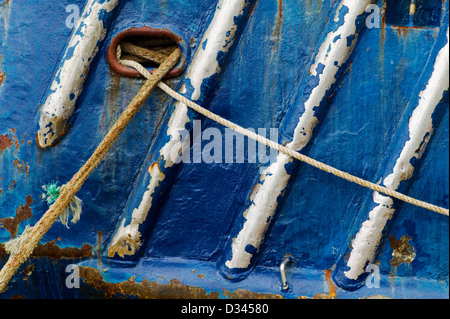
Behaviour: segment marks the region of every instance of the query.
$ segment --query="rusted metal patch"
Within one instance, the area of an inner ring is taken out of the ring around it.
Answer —
[[[406,235],[402,236],[401,238],[397,240],[394,235],[389,235],[389,241],[390,245],[393,250],[392,255],[393,257],[389,263],[393,266],[398,266],[403,263],[411,263],[414,259],[416,255],[414,247],[408,242],[413,238]]]
[[[0,151],[4,151],[11,147],[12,146],[14,146],[14,154],[17,155],[17,152],[20,147],[21,144],[25,143],[25,138],[26,140],[27,136],[25,133],[23,138],[21,139],[17,136],[15,128],[10,128],[12,129],[8,130],[6,134],[0,134]],[[28,140],[27,143],[29,145],[31,144],[31,140]]]
[[[118,297],[135,296],[144,299],[182,299],[186,298],[201,299],[219,299],[219,292],[214,292],[208,293],[202,288],[185,285],[180,283],[178,279],[173,279],[167,284],[161,284],[157,282],[144,279],[141,283],[134,281],[134,277],[122,282],[116,283],[111,283],[104,281],[103,277],[96,268],[80,266],[79,269],[79,274],[86,284],[97,290],[102,290],[107,298]]]
[[[46,257],[54,259],[80,259],[86,257],[90,257],[94,254],[91,252],[92,246],[88,245],[89,244],[84,243],[81,248],[73,247],[69,247],[61,248],[56,245],[56,241],[52,240],[44,244],[39,243],[33,251],[31,257]]]
[[[23,220],[27,220],[33,216],[31,207],[29,206],[34,202],[31,195],[26,195],[26,202],[25,206],[20,204],[16,211],[16,215],[13,217],[7,217],[0,219],[1,227],[5,228],[10,234],[12,239],[17,235],[18,227]]]
[[[0,151],[6,150],[8,148],[13,145],[13,142],[11,136],[10,138],[8,134],[4,134],[6,135],[0,135]],[[1,71],[0,74],[0,85],[2,80],[1,75]]]
[[[81,248],[73,247],[69,247],[61,248],[57,245],[55,240],[48,242],[44,244],[39,243],[33,251],[30,257],[46,257],[51,258],[56,260],[63,259],[79,259],[87,257],[91,257],[93,255],[92,250],[92,246],[87,244],[83,244]],[[5,261],[8,254],[4,248],[4,244],[0,243],[0,258]]]
[[[125,281],[116,283],[105,282],[103,277],[97,269],[90,267],[79,266],[80,276],[88,286],[103,292],[107,298],[112,298],[134,296],[143,299],[219,299],[222,295],[217,291],[208,292],[200,287],[191,286],[183,284],[177,279],[172,279],[166,284],[162,284],[155,281],[149,281],[145,279],[140,283],[135,281],[133,277]],[[222,291],[223,297],[231,299],[283,299],[282,296],[275,294],[269,294],[252,292],[248,290],[239,289],[234,292],[223,289]]]

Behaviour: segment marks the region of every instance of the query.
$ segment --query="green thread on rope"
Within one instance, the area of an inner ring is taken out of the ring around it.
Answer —
[[[47,185],[43,185],[42,187],[46,192],[46,193],[41,195],[42,199],[46,200],[49,206],[54,203],[59,196],[60,192],[60,187],[57,186],[57,182],[53,182],[55,183],[50,183]]]
[[[59,221],[68,228],[69,218],[70,214],[73,216],[71,222],[74,224],[79,221],[82,210],[82,201],[78,197],[74,196],[70,203],[59,217]],[[59,196],[61,191],[61,187],[59,187],[57,182],[53,182],[46,185],[41,186],[47,192],[42,194],[41,198],[46,201],[49,206],[50,206],[56,201]]]

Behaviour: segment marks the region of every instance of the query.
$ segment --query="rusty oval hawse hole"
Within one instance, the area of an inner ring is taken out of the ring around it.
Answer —
[[[179,76],[183,73],[185,65],[186,45],[182,38],[174,33],[167,29],[158,29],[145,26],[137,28],[137,27],[130,28],[119,33],[113,38],[108,48],[106,57],[111,69],[119,73],[128,77],[143,77],[138,71],[130,67],[121,65],[117,59],[116,53],[118,45],[121,44],[122,57],[134,59],[145,67],[151,72],[159,65],[158,60],[152,61],[148,59],[139,57],[136,53],[139,48],[147,49],[156,52],[153,56],[157,58],[160,53],[162,58],[176,46],[180,47],[181,51],[180,61],[172,70],[168,72],[165,78],[171,78]]]

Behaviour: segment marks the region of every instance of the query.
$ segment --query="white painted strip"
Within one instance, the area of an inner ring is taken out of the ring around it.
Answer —
[[[194,90],[189,98],[192,100],[198,100],[201,96],[203,92],[201,86],[203,82],[215,74],[219,73],[220,69],[218,59],[221,52],[228,52],[235,39],[235,32],[237,28],[236,22],[236,18],[242,15],[245,7],[249,3],[245,0],[220,0],[217,5],[213,18],[202,38],[201,43],[186,73],[185,82],[190,82]],[[108,249],[108,256],[112,257],[116,253],[123,257],[124,254],[133,255],[138,248],[140,243],[138,239],[140,236],[138,229],[140,224],[145,220],[151,205],[152,199],[151,195],[159,184],[153,182],[153,175],[148,187],[142,198],[141,203],[133,212],[133,222],[124,227],[125,219],[122,221],[122,225],[116,233]],[[163,146],[159,152],[163,159],[160,163],[164,165],[161,169],[171,167],[174,165],[180,150],[185,146],[178,131],[186,130],[186,125],[190,120],[188,116],[188,109],[186,105],[176,101],[174,110],[169,120],[167,132],[170,138],[168,142]],[[179,90],[181,94],[186,94],[186,86],[184,83]],[[158,182],[161,182],[164,178],[163,174]]]
[[[77,22],[69,42],[62,59],[62,63],[57,72],[50,88],[50,93],[43,105],[40,112],[39,130],[37,134],[38,142],[39,146],[43,148],[51,146],[67,129],[67,122],[74,111],[76,100],[82,91],[84,82],[87,76],[91,62],[99,50],[98,43],[103,40],[106,34],[106,27],[103,22],[108,18],[103,13],[111,14],[113,10],[118,4],[119,0],[89,0],[80,18]]]
[[[122,258],[125,255],[134,255],[140,244],[140,239],[141,235],[138,230],[139,226],[146,218],[152,202],[152,196],[156,188],[159,184],[165,178],[164,174],[160,171],[158,164],[152,166],[148,169],[151,179],[146,191],[144,193],[143,198],[139,206],[133,210],[131,221],[126,227],[124,218],[111,242],[108,252],[117,252]]]
[[[194,89],[190,99],[194,101],[198,100],[201,95],[201,86],[204,80],[220,72],[218,60],[218,56],[220,52],[227,52],[234,42],[235,34],[237,27],[234,19],[242,14],[247,1],[241,0],[220,0],[216,7],[216,11],[210,24],[203,36],[201,43],[187,72],[186,77],[190,82]],[[159,151],[165,161],[165,167],[172,167],[177,157],[171,156],[171,154],[178,154],[178,150],[182,149],[183,145],[179,131],[185,129],[186,124],[190,121],[187,115],[187,106],[179,102],[175,103],[176,108],[169,121],[168,135],[170,135],[170,141]],[[184,84],[179,91],[182,94],[186,93],[186,88]]]
[[[449,87],[449,32],[447,28],[447,43],[439,52],[437,56],[432,74],[425,88],[419,95],[419,102],[417,106],[414,110],[409,120],[409,139],[404,145],[391,174],[386,177],[383,182],[386,187],[391,189],[396,190],[401,182],[407,180],[412,176],[414,169],[410,162],[413,158],[419,159],[422,155],[433,132],[432,115],[436,107]],[[364,268],[367,263],[373,263],[378,246],[382,237],[382,233],[386,224],[393,216],[395,209],[392,208],[393,202],[390,197],[383,196],[375,192],[374,197],[374,202],[378,204],[369,214],[369,220],[365,221],[352,242],[352,248],[347,264],[350,270],[343,273],[349,278],[355,280],[365,271]]]
[[[319,76],[319,82],[314,88],[304,106],[305,110],[301,116],[295,130],[292,141],[285,146],[299,152],[307,145],[311,138],[313,130],[319,121],[315,115],[315,110],[326,97],[326,93],[336,81],[335,77],[341,65],[346,63],[356,42],[356,18],[364,13],[371,0],[359,1],[343,0],[338,7],[333,21],[338,23],[340,8],[347,7],[348,11],[341,26],[334,32],[329,32],[321,45],[315,58],[315,62],[310,68],[311,76]],[[250,198],[252,203],[244,213],[245,222],[237,237],[233,238],[231,248],[232,258],[224,263],[230,269],[240,268],[245,269],[250,266],[250,261],[253,255],[247,252],[246,248],[250,245],[258,250],[263,240],[264,235],[276,210],[278,198],[288,183],[290,177],[284,166],[292,160],[289,156],[279,153],[276,162],[270,165],[261,175],[261,182],[257,184]],[[349,45],[348,40],[355,37]]]

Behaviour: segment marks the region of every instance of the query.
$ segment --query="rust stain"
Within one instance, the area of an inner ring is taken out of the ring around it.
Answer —
[[[13,188],[16,182],[16,179],[15,181],[14,179],[9,187],[10,190],[13,190]]]
[[[271,40],[277,44],[278,44],[280,39],[281,33],[281,27],[283,20],[283,1],[281,0],[277,0],[278,8],[278,10],[276,18],[276,23],[271,36]]]
[[[14,161],[14,165],[18,170],[20,173],[25,172],[28,176],[30,166],[29,168],[28,162],[21,161],[20,159],[15,159]]]
[[[13,145],[12,137],[11,139],[8,134],[5,135],[0,135],[0,149],[1,151],[5,150],[11,146]]]
[[[411,26],[392,26],[392,30],[393,29],[397,32],[398,36],[405,38],[407,35],[416,30],[422,30],[429,29],[425,27]],[[435,29],[436,31],[436,28]]]
[[[87,285],[92,287],[98,291],[102,291],[107,298],[124,298],[128,296],[136,296],[143,299],[183,299],[188,297],[195,299],[215,299],[219,298],[219,292],[214,292],[208,293],[202,288],[185,285],[181,284],[179,280],[173,279],[167,284],[163,284],[153,281],[151,282],[145,279],[140,283],[135,281],[133,277],[125,281],[117,283],[111,283],[104,281],[103,277],[98,270],[91,267],[80,266],[79,269],[80,278],[82,278]]]
[[[51,258],[55,260],[62,259],[79,259],[92,256],[92,251],[91,253],[92,246],[85,244],[83,244],[81,248],[73,247],[69,247],[61,248],[56,245],[56,241],[52,240],[44,244],[39,243],[34,249],[30,257],[36,258],[39,257],[44,257]],[[8,254],[4,248],[4,244],[0,243],[0,258],[5,262]]]
[[[379,48],[379,61],[382,67],[384,63],[384,48],[386,33],[386,3],[384,3],[382,8],[381,21],[380,35]],[[380,69],[383,70],[383,68]]]
[[[336,287],[332,281],[331,279],[332,269],[327,269],[325,270],[324,271],[326,280],[327,280],[329,287],[328,299],[336,299],[337,297],[336,291]]]
[[[14,145],[14,154],[17,155],[18,150],[20,146],[20,141],[17,136],[15,128],[11,128],[8,132],[7,134],[0,135],[0,151],[1,151],[5,150]]]
[[[56,260],[61,259],[78,259],[86,257],[92,257],[92,251],[91,253],[92,246],[84,243],[81,248],[73,247],[67,247],[61,248],[57,245],[55,239],[44,244],[39,243],[33,251],[31,257],[46,257],[51,258]]]
[[[122,282],[116,283],[106,282],[98,270],[91,267],[79,266],[80,276],[87,285],[103,293],[108,298],[125,298],[129,296],[135,296],[141,299],[220,299],[220,293],[216,291],[207,293],[205,289],[198,287],[182,284],[178,279],[172,279],[166,284],[162,284],[155,281],[149,281],[145,279],[140,282],[136,282],[134,277]],[[223,289],[222,291],[224,298],[235,299],[282,299],[282,296],[274,294],[255,293],[248,290],[239,289],[234,292]]]
[[[250,18],[251,18],[254,12],[254,9],[258,2],[258,0],[256,0],[251,6],[249,10],[248,16],[250,20]]]
[[[0,87],[1,85],[4,80],[6,76],[6,74],[0,70]],[[0,67],[1,65],[2,55],[1,57],[0,55]]]
[[[394,256],[389,263],[393,266],[398,266],[403,263],[411,263],[414,259],[416,255],[414,247],[408,242],[413,238],[406,235],[402,236],[401,238],[397,240],[394,235],[389,235],[389,241],[390,245],[393,250],[392,256]]]
[[[13,239],[17,235],[18,227],[23,220],[27,220],[33,216],[31,207],[29,206],[34,202],[31,195],[26,195],[26,203],[24,207],[21,203],[16,211],[16,215],[13,217],[8,217],[0,219],[0,224],[2,224],[5,229],[9,232]]]
[[[97,267],[100,268],[101,268],[102,263],[101,260],[101,250],[102,240],[103,234],[101,230],[97,232]]]

